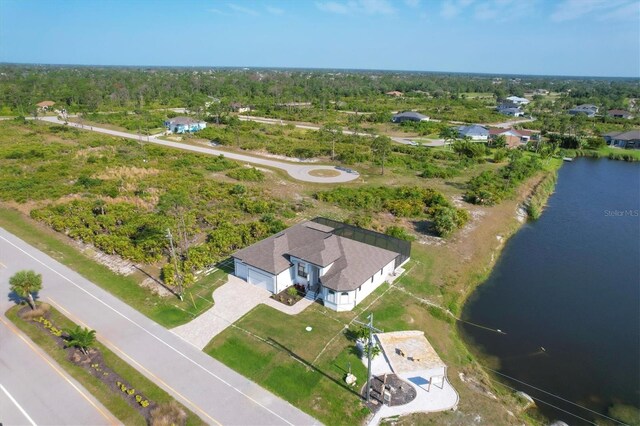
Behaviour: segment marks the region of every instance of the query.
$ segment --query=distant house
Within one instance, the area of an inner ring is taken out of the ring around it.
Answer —
[[[38,103],[35,105],[39,108],[37,109],[42,112],[47,111],[56,104],[55,103],[54,101],[45,100]]]
[[[632,149],[640,149],[640,129],[630,130],[632,131],[618,132],[613,132],[603,135],[606,143],[608,145],[621,148]]]
[[[537,95],[548,95],[549,93],[549,91],[545,89],[535,89],[533,93]]]
[[[614,109],[613,110],[609,110],[607,113],[608,116],[615,118],[630,119],[634,119],[633,115],[629,112],[624,110],[620,110]]]
[[[429,117],[419,113],[412,111],[406,111],[393,115],[392,122],[397,123],[401,123],[405,121],[415,121],[413,122],[429,121]]]
[[[474,141],[487,141],[489,136],[489,130],[483,126],[477,125],[470,125],[466,126],[461,126],[457,128],[459,136],[463,138],[469,138]]]
[[[234,102],[230,104],[231,111],[241,113],[250,112],[252,107],[248,106],[244,106],[240,103],[238,102]]]
[[[186,117],[182,116],[169,119],[164,122],[165,127],[171,132],[179,134],[188,133],[192,133],[205,128],[206,126],[206,122],[194,119],[190,117]]]
[[[569,110],[568,113],[571,115],[576,115],[583,114],[587,116],[588,117],[593,117],[597,114],[599,109],[597,106],[590,104],[582,104],[584,105],[579,105]]]
[[[388,236],[320,218],[310,221],[302,222],[233,254],[234,264],[234,275],[250,283],[276,294],[295,284],[305,289],[307,298],[322,300],[325,307],[337,311],[348,311],[352,309],[379,286],[402,264],[408,260],[410,252],[410,245],[394,238],[389,240]],[[398,247],[404,254],[381,247],[379,242],[390,241],[390,246]],[[404,244],[405,249],[400,248]]]
[[[498,113],[505,115],[517,117],[525,116],[525,112],[520,109],[520,108],[515,106],[511,106],[511,104],[500,104],[496,109]]]
[[[509,96],[511,97],[507,97],[506,100],[514,103],[518,105],[526,105],[530,103],[530,102],[528,99],[520,97],[514,96]]]
[[[280,107],[293,108],[307,108],[312,106],[312,102],[288,102],[286,103],[281,103],[276,105]]]
[[[529,130],[519,130],[511,128],[510,129],[494,128],[490,128],[489,131],[489,139],[494,139],[499,136],[504,136],[508,148],[516,148],[523,145],[527,143],[532,139],[538,136],[537,134]]]
[[[390,91],[385,93],[386,95],[396,97],[400,97],[404,96],[403,92],[397,91]]]

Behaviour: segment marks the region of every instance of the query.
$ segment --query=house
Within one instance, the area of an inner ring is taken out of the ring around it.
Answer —
[[[429,117],[419,113],[412,111],[404,111],[406,112],[401,112],[392,116],[392,122],[397,123],[401,123],[405,121],[415,121],[413,122],[429,121]]]
[[[599,109],[597,106],[590,104],[582,104],[584,105],[579,105],[569,110],[568,113],[571,115],[585,114],[588,117],[593,117],[597,114]]]
[[[525,112],[523,111],[518,107],[508,106],[504,104],[500,104],[496,109],[498,113],[505,115],[517,117],[525,116]]]
[[[511,128],[510,129],[496,128],[490,128],[489,131],[489,139],[494,139],[499,136],[504,136],[506,141],[506,146],[509,148],[516,148],[526,144],[532,139],[537,138],[538,134],[535,133],[529,130],[519,130]]]
[[[206,126],[206,122],[187,117],[182,116],[169,119],[164,122],[165,127],[171,132],[180,134],[187,133],[192,133],[205,128]]]
[[[548,95],[549,93],[549,91],[545,89],[535,89],[533,93],[537,95]]]
[[[461,126],[457,128],[459,136],[462,138],[469,138],[474,141],[488,141],[489,133],[488,129],[482,126],[475,124],[476,125]]]
[[[518,105],[526,105],[530,103],[530,102],[528,99],[520,97],[514,96],[509,96],[511,97],[507,97],[506,100],[514,103]]]
[[[620,132],[614,132],[608,133],[603,136],[607,145],[615,147],[630,149],[640,149],[640,129],[635,129],[635,130]]]
[[[55,105],[55,102],[47,100],[37,103],[36,106],[37,106],[39,111],[42,112],[48,111],[49,109]]]
[[[400,97],[404,96],[403,92],[397,91],[393,90],[395,91],[390,91],[385,93],[386,95],[396,97]]]
[[[612,110],[607,111],[607,115],[614,118],[630,119],[634,118],[632,114],[629,111],[621,110],[614,109]]]
[[[241,113],[250,112],[252,107],[248,106],[244,106],[240,103],[238,102],[234,102],[230,104],[231,111]]]
[[[410,243],[402,240],[323,218],[317,218],[312,221],[305,221],[233,254],[235,271],[234,275],[264,289],[276,294],[295,284],[305,286],[307,298],[322,300],[325,306],[336,311],[347,311],[352,309],[384,282],[398,267],[409,259],[410,251]]]

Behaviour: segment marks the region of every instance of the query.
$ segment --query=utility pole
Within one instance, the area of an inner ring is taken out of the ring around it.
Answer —
[[[368,347],[368,364],[367,379],[366,390],[365,394],[367,403],[370,401],[371,377],[372,350],[373,344],[373,332],[383,332],[382,330],[378,329],[373,326],[373,312],[368,316],[369,322],[367,323],[363,323],[359,321],[355,320],[353,321],[363,326],[369,330]]]
[[[169,240],[170,244],[170,249],[172,258],[174,265],[176,278],[178,285],[179,293],[178,295],[181,301],[183,300],[182,289],[182,278],[179,272],[177,259],[173,242],[173,237],[169,228],[167,228],[167,232],[166,236]]]

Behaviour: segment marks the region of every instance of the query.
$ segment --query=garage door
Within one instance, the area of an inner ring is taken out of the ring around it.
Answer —
[[[273,281],[273,277],[266,274],[260,272],[251,268],[248,268],[248,277],[247,281],[250,283],[267,290],[273,292],[272,285]]]

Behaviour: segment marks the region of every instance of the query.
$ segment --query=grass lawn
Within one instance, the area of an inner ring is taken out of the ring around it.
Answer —
[[[338,314],[314,304],[298,315],[290,316],[263,305],[259,306],[211,341],[205,348],[205,352],[326,424],[337,425],[360,424],[369,412],[357,394],[366,379],[366,369],[353,350],[353,344],[343,334],[344,324],[350,321],[354,314]],[[344,381],[349,365],[359,381],[355,388],[348,388]],[[330,345],[316,361],[317,356],[330,341]],[[308,326],[313,328],[309,333],[304,329]]]
[[[66,372],[77,380],[117,418],[125,425],[146,425],[147,423],[142,415],[128,404],[123,398],[116,396],[108,386],[81,367],[67,360],[66,352],[60,349],[50,335],[37,328],[34,323],[23,320],[17,316],[17,311],[23,306],[16,306],[7,311],[6,316],[32,340],[59,364]],[[117,356],[103,345],[98,342],[94,346],[100,350],[107,365],[118,374],[152,401],[159,404],[173,401],[172,397]],[[58,327],[64,329],[73,328],[77,325],[51,307],[49,312],[51,321]],[[198,425],[205,424],[199,417],[181,405],[182,409],[187,413],[187,425]]]
[[[12,209],[0,207],[0,226],[69,267],[165,327],[170,328],[186,323],[213,305],[211,294],[213,290],[226,282],[227,273],[221,270],[216,271],[208,276],[202,278],[193,286],[185,292],[184,302],[175,297],[161,297],[140,286],[138,282],[139,277],[133,275],[125,276],[117,274],[83,254],[77,249],[66,242],[64,237],[41,225],[17,211]]]

